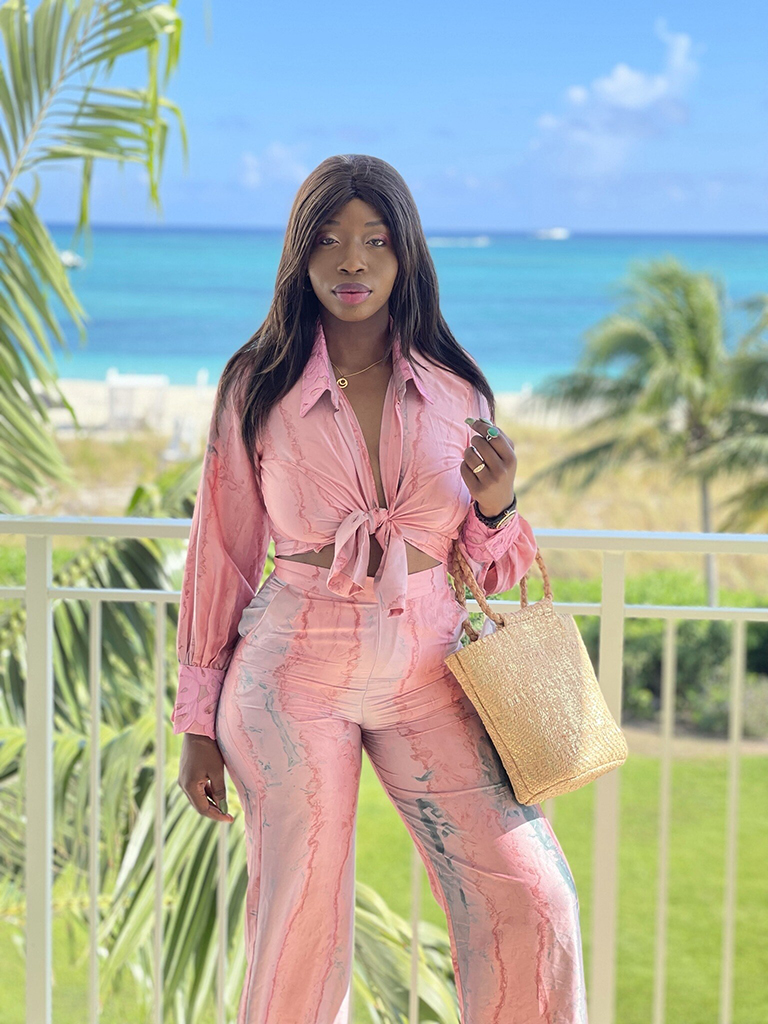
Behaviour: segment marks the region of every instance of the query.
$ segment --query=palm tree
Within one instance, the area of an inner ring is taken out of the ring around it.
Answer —
[[[634,460],[666,465],[676,478],[693,478],[698,485],[701,531],[713,531],[710,482],[718,473],[768,465],[768,417],[752,407],[759,390],[755,366],[761,366],[763,391],[768,380],[768,349],[761,337],[768,323],[768,296],[759,296],[741,304],[759,315],[732,353],[725,345],[726,292],[722,283],[708,274],[691,272],[670,256],[643,264],[633,264],[626,285],[627,301],[618,312],[610,315],[588,331],[585,349],[573,373],[548,379],[534,391],[544,405],[588,410],[589,418],[579,432],[601,431],[603,436],[590,445],[547,466],[529,478],[520,489],[521,494],[545,480],[583,491],[602,473]],[[765,502],[768,482],[744,492],[743,503],[753,501],[752,521],[768,512]],[[717,605],[718,587],[714,555],[706,554],[705,567],[709,604]],[[611,377],[607,371],[616,365],[620,371]],[[753,428],[750,436],[744,432],[746,423]],[[735,515],[728,525],[741,520]]]
[[[177,106],[160,93],[178,63],[182,25],[173,0],[161,4],[147,0],[78,0],[41,0],[32,17],[25,0],[8,0],[0,6],[0,33],[4,50],[0,64],[0,214],[8,229],[0,234],[0,444],[0,512],[22,512],[14,491],[35,495],[46,481],[73,482],[49,427],[48,404],[63,403],[77,424],[76,413],[59,389],[50,338],[66,349],[66,340],[48,299],[55,293],[85,339],[85,313],[71,287],[58,250],[34,208],[41,188],[37,168],[74,160],[82,161],[79,216],[75,235],[88,229],[89,194],[95,160],[104,159],[139,163],[148,173],[150,200],[160,209],[158,187],[169,126],[162,113],[172,111],[179,123],[185,158],[188,152],[183,120]],[[100,84],[123,55],[139,51],[147,54],[148,84],[134,88],[111,88]],[[159,64],[163,42],[165,51],[161,84]]]
[[[744,301],[743,306],[756,315],[755,323],[743,340],[741,350],[730,360],[734,391],[743,396],[745,404],[728,411],[730,420],[722,437],[705,448],[691,460],[692,467],[710,475],[748,475],[748,482],[723,504],[732,511],[722,525],[723,529],[744,530],[755,528],[768,530],[768,416],[765,410],[768,399],[768,347],[760,342],[760,336],[768,327],[768,293],[763,293]],[[759,402],[763,402],[763,410],[753,405]]]

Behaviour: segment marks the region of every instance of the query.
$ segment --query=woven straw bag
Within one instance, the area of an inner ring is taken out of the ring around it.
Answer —
[[[606,704],[581,635],[572,616],[555,612],[550,584],[542,556],[537,549],[536,558],[544,580],[544,598],[530,605],[527,601],[527,574],[519,580],[521,608],[502,614],[492,610],[467,561],[455,541],[451,553],[451,573],[458,602],[466,608],[465,581],[483,611],[498,628],[482,637],[465,618],[464,628],[471,641],[444,659],[478,712],[506,770],[518,803],[531,804],[577,789],[622,764],[628,756],[626,739]]]

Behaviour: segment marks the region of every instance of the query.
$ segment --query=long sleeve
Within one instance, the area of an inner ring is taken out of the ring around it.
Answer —
[[[511,588],[524,576],[535,560],[537,545],[530,523],[518,513],[502,527],[495,529],[487,526],[477,517],[473,501],[458,536],[459,548],[469,563],[479,584],[487,595],[503,593]],[[476,418],[483,417],[490,418],[490,410],[485,396],[474,388],[475,407],[468,413]]]
[[[200,484],[195,501],[180,598],[177,643],[179,670],[177,697],[171,717],[174,733],[191,732],[215,738],[215,715],[221,686],[238,637],[238,626],[243,609],[252,601],[262,575],[270,539],[269,519],[261,495],[258,454],[251,458],[241,440],[239,420],[230,394],[220,417],[220,429],[216,437],[213,416],[210,424]]]

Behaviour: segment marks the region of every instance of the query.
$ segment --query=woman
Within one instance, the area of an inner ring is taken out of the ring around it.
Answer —
[[[435,272],[411,192],[394,168],[377,158],[356,155],[327,158],[302,183],[290,215],[272,306],[262,327],[229,359],[220,381],[193,519],[181,597],[178,634],[179,684],[173,731],[185,733],[179,783],[200,815],[228,822],[223,765],[227,767],[243,806],[248,862],[246,909],[247,970],[237,1024],[347,1024],[353,936],[355,820],[362,747],[424,859],[432,891],[446,914],[463,1024],[584,1024],[586,1011],[578,900],[570,868],[542,808],[518,803],[488,734],[443,659],[460,645],[465,613],[447,580],[446,560],[455,537],[486,593],[503,593],[522,577],[536,558],[532,528],[516,510],[514,443],[493,424],[494,395],[479,367],[453,337],[440,313]],[[275,544],[275,570],[259,588],[271,536]]]

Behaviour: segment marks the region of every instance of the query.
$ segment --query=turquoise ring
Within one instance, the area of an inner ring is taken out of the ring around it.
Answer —
[[[495,426],[491,425],[488,429],[486,436],[486,440],[490,440],[495,437],[499,436],[500,432],[499,428]]]

